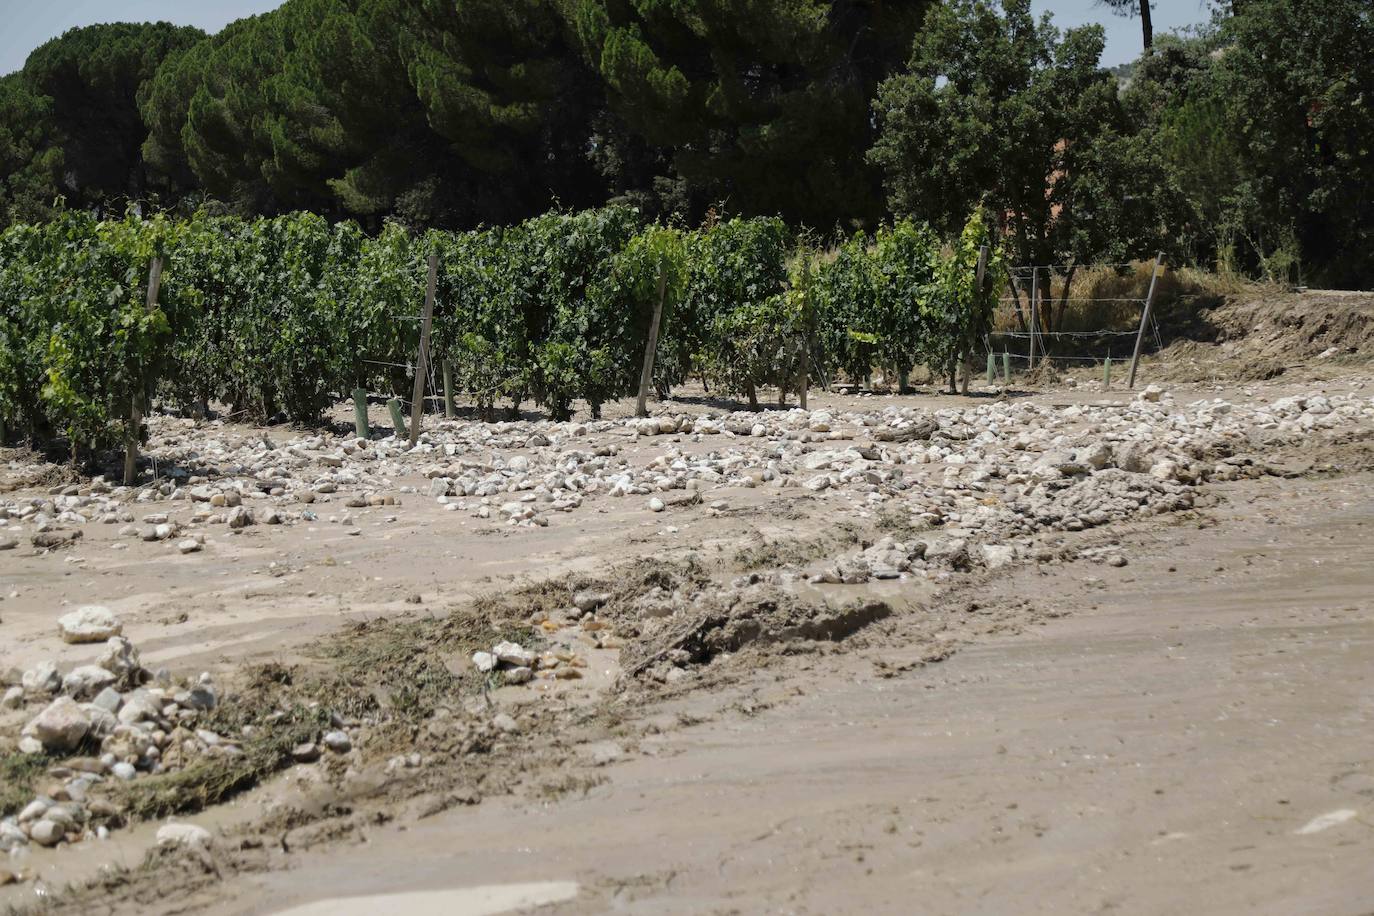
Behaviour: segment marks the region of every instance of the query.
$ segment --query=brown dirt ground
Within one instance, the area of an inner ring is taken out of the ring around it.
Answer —
[[[548,880],[577,881],[580,895],[549,912],[1213,912],[1366,912],[1374,889],[1369,870],[1374,769],[1368,742],[1374,650],[1374,463],[1363,446],[1323,455],[1283,456],[1307,475],[1211,486],[1216,503],[1195,513],[1065,537],[1070,548],[1118,539],[1132,562],[1120,570],[1085,562],[1029,567],[939,592],[926,585],[872,588],[898,612],[843,642],[748,649],[680,685],[613,692],[614,657],[593,659],[605,676],[551,692],[503,687],[495,699],[525,711],[523,732],[482,754],[388,776],[376,767],[348,780],[325,781],[311,768],[295,769],[192,820],[222,832],[212,855],[146,855],[156,823],[116,832],[108,842],[33,855],[40,882],[0,889],[0,904],[34,904],[34,893],[97,880],[39,907],[56,911],[265,913],[313,899]],[[258,528],[204,553],[181,557],[139,542],[118,555],[99,550],[100,525],[75,552],[0,558],[0,668],[48,657],[73,664],[89,653],[57,648],[51,629],[64,604],[100,600],[119,611],[148,665],[233,679],[259,664],[313,665],[309,650],[361,621],[383,634],[537,582],[604,576],[635,564],[705,562],[719,576],[749,565],[749,551],[771,542],[781,560],[835,534],[832,502],[739,489],[723,516],[683,509],[667,521],[616,502],[547,529],[506,530],[412,497],[400,512],[360,512],[364,534]],[[1369,392],[1371,381],[1328,357],[1319,371],[1290,371],[1269,381],[1172,384],[1180,404],[1197,397],[1273,398],[1318,387]],[[1125,399],[1082,386],[1030,394],[1051,404]],[[1338,810],[1356,813],[1324,830],[1298,833],[1312,818]],[[902,400],[946,407],[968,402],[928,392]],[[1151,362],[1142,381],[1164,379],[1177,367]],[[812,406],[853,402],[823,395]]]

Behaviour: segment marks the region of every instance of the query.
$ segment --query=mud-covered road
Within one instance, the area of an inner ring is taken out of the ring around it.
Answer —
[[[45,466],[13,457],[4,491],[9,537],[25,542],[0,555],[0,660],[24,685],[0,716],[0,764],[42,762],[5,801],[10,859],[0,863],[1,903],[32,911],[140,913],[555,913],[953,913],[1368,912],[1374,897],[1374,746],[1369,739],[1374,708],[1374,380],[1354,374],[1334,381],[1175,386],[1148,399],[1082,389],[983,399],[827,397],[822,413],[716,417],[697,404],[652,432],[622,420],[577,427],[443,423],[427,453],[293,432],[162,419],[151,451],[187,470],[161,494],[38,481]],[[30,719],[74,689],[34,687],[34,666],[87,664],[98,648],[57,639],[57,616],[93,600],[111,606],[142,653],[142,680],[111,688],[120,723],[102,742],[31,754]],[[528,668],[479,669],[477,659],[511,637],[531,648]],[[221,699],[214,711],[192,708],[186,690],[203,671]],[[170,815],[205,830],[155,848]],[[238,529],[229,520],[240,492],[258,518]],[[50,550],[33,538],[79,530],[85,535]]]
[[[1366,913],[1374,896],[1374,744],[1374,475],[1231,484],[1205,523],[1142,525],[1123,536],[1133,561],[1126,568],[1027,568],[969,591],[985,607],[1025,600],[1044,612],[1030,631],[982,638],[942,663],[883,677],[912,659],[899,640],[853,654],[838,653],[763,673],[720,694],[687,696],[655,712],[659,717],[702,717],[706,722],[642,742],[639,753],[605,767],[606,782],[584,796],[549,804],[499,800],[414,823],[371,831],[365,843],[304,854],[291,870],[241,878],[214,892],[208,913],[265,913],[315,897],[445,892],[406,900],[461,909],[465,887],[508,883],[577,882],[578,896],[547,908],[549,913]],[[386,912],[374,898],[332,912]]]

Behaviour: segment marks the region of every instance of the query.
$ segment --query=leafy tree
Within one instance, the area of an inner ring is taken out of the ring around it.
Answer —
[[[45,107],[53,142],[62,150],[62,189],[71,204],[81,206],[111,205],[117,212],[123,210],[123,200],[141,200],[153,191],[179,196],[185,187],[151,181],[140,151],[146,133],[137,102],[140,91],[166,58],[205,36],[197,29],[162,23],[138,24],[118,23],[73,29],[39,47],[29,56],[20,74],[33,93],[49,100]]]
[[[49,264],[44,260],[46,233],[44,227],[17,223],[0,233],[0,423],[7,436],[23,428],[32,436],[47,429],[46,418],[39,406],[39,393],[44,375],[46,340],[43,336],[42,291],[50,286]]]
[[[409,79],[427,122],[469,170],[503,183],[505,214],[486,208],[481,217],[510,220],[547,208],[553,200],[570,207],[596,205],[604,199],[603,188],[585,154],[592,120],[604,95],[596,75],[583,64],[553,1],[549,0],[423,0],[419,3],[402,3],[401,52]]]
[[[1355,0],[1248,0],[1240,13],[1224,22],[1220,38],[1225,49],[1214,64],[1210,97],[1221,108],[1238,147],[1239,178],[1229,198],[1242,215],[1237,217],[1238,233],[1268,273],[1286,277],[1285,262],[1299,255],[1311,261],[1315,278],[1334,284],[1368,284],[1374,277],[1374,118],[1370,118],[1370,100],[1374,98],[1374,75],[1368,63],[1374,56],[1374,24],[1367,1]]]
[[[1133,117],[1141,122],[1176,193],[1175,205],[1164,212],[1178,251],[1191,259],[1288,281],[1298,278],[1300,264],[1309,281],[1337,285],[1367,285],[1374,276],[1374,204],[1369,185],[1374,176],[1374,126],[1367,114],[1374,83],[1365,62],[1374,52],[1374,32],[1366,5],[1355,0],[1257,0],[1219,17],[1215,27],[1188,39],[1162,39],[1151,58],[1143,59],[1124,99]]]
[[[1104,40],[1099,26],[1068,30],[1062,37],[1046,16],[1037,22],[1031,17],[1029,0],[1007,0],[1000,8],[983,0],[957,0],[932,10],[914,43],[908,70],[884,81],[874,107],[881,133],[868,158],[883,170],[890,208],[897,214],[927,221],[944,236],[960,232],[967,214],[982,204],[1003,217],[1015,258],[1022,263],[1081,263],[1108,257],[1119,260],[1148,248],[1160,235],[1153,198],[1161,182],[1124,115],[1114,78],[1098,67]]]
[[[331,215],[355,214],[379,230],[382,217],[392,213],[413,226],[470,226],[485,221],[509,223],[546,210],[555,199],[571,205],[596,204],[603,198],[603,188],[585,152],[601,93],[595,77],[580,61],[550,0],[421,0],[289,0],[273,12],[240,21],[168,62],[141,100],[149,129],[146,156],[169,174],[189,169],[208,191],[247,215],[305,208]]]
[[[34,221],[49,217],[54,199],[58,196],[57,183],[63,159],[62,151],[51,136],[51,100],[33,92],[19,72],[0,77],[0,229],[17,222]]]
[[[874,366],[882,366],[904,382],[911,368],[925,358],[930,347],[929,300],[933,297],[940,263],[939,243],[932,230],[905,220],[893,226],[880,227],[871,241],[863,233],[857,234],[840,247],[833,258],[821,267],[815,283],[815,296],[823,333],[824,362],[856,381],[866,379]]]
[[[570,384],[586,399],[593,418],[600,418],[602,404],[613,398],[636,394],[648,335],[662,279],[664,302],[655,366],[655,378],[674,380],[675,363],[666,330],[678,319],[677,310],[685,291],[687,272],[687,238],[680,230],[652,225],[636,235],[602,264],[580,303],[564,307],[556,318],[549,346],[559,348],[572,359]]]
[[[928,3],[924,0],[900,0],[883,4],[813,0],[764,0],[752,3],[646,0],[572,0],[566,8],[586,58],[605,84],[611,105],[633,136],[672,154],[672,174],[655,176],[667,188],[680,177],[696,213],[722,199],[741,214],[783,214],[789,219],[827,227],[838,221],[875,219],[881,206],[874,174],[863,163],[861,152],[871,134],[868,104],[876,84],[900,61]],[[638,159],[633,149],[606,157],[613,162]],[[618,138],[612,132],[601,139],[615,144]]]
[[[971,215],[947,257],[940,259],[932,294],[921,302],[927,318],[927,332],[922,348],[927,364],[933,368],[947,370],[951,394],[955,391],[956,367],[978,350],[991,330],[995,305],[1008,278],[1004,254],[983,211],[979,209]],[[978,274],[978,263],[986,250],[981,286]]]

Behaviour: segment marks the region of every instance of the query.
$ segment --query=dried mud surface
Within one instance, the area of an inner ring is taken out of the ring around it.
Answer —
[[[1274,450],[1267,477],[1199,483],[1192,508],[1043,538],[1037,561],[845,585],[796,577],[886,537],[914,537],[901,520],[794,489],[730,488],[650,514],[635,495],[538,529],[479,522],[412,495],[390,520],[366,523],[363,535],[268,526],[183,557],[141,543],[113,558],[96,552],[113,531],[94,529],[78,551],[1,555],[1,666],[80,661],[81,647],[53,645],[52,622],[67,601],[117,603],[146,663],[188,674],[204,669],[230,688],[241,721],[289,710],[339,709],[348,721],[371,721],[350,759],[268,769],[210,808],[163,795],[105,840],[34,851],[23,864],[37,878],[0,889],[0,903],[35,911],[266,913],[331,897],[453,892],[491,883],[576,882],[578,893],[547,912],[1161,912],[1357,912],[1374,891],[1368,875],[1374,767],[1367,745],[1374,655],[1374,453],[1361,431],[1317,446]],[[509,687],[482,680],[467,659],[500,638],[549,649],[567,643],[586,665],[580,678]],[[1206,397],[1258,403],[1316,390],[1370,397],[1374,384],[1358,374],[1302,385],[1291,376],[1249,386],[1171,386],[1177,402]],[[152,834],[169,814],[205,825],[216,837],[209,849],[155,849]],[[531,623],[589,591],[605,594],[603,632],[559,619],[561,629]],[[1079,387],[1031,394],[1029,402],[1061,407],[1128,400]],[[15,457],[4,488],[23,494],[61,482]],[[877,409],[883,398],[824,396],[811,405],[835,411]],[[971,402],[932,394],[887,400],[939,410]],[[644,616],[645,596],[683,606],[664,621]],[[653,439],[628,443],[648,461],[662,445]],[[1315,817],[1347,811],[1328,827],[1301,832]],[[495,711],[509,712],[515,728],[494,727]]]

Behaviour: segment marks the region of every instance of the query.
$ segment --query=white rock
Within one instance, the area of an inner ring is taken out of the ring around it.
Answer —
[[[14,686],[7,689],[0,701],[0,709],[18,709],[23,705],[24,689],[20,686]]]
[[[494,670],[497,665],[498,661],[494,654],[482,651],[473,652],[472,661],[477,670],[484,673]]]
[[[41,818],[47,811],[51,804],[47,799],[35,799],[23,808],[18,815],[18,823],[27,823]]]
[[[109,608],[97,605],[87,605],[61,617],[58,622],[60,635],[65,642],[74,644],[79,643],[104,642],[110,638],[122,634],[122,624]]]
[[[51,820],[45,818],[37,821],[29,828],[29,835],[32,840],[40,845],[50,847],[55,845],[63,839],[65,832],[63,827]]]
[[[661,512],[665,510],[666,506],[662,499],[654,497],[649,500],[648,506],[651,512]]]
[[[124,677],[141,668],[141,661],[138,651],[127,638],[119,636],[109,638],[106,647],[97,658],[95,664],[119,677]]]
[[[68,752],[75,749],[86,736],[91,726],[91,715],[75,701],[65,696],[55,700],[24,727],[23,734],[39,741],[44,749],[59,753]]]
[[[351,740],[347,733],[341,730],[331,731],[323,735],[321,742],[325,747],[334,752],[340,754],[347,753],[352,747]]]
[[[985,564],[988,569],[997,569],[1008,565],[1014,561],[1016,554],[1015,547],[1007,545],[983,544],[981,550]]]
[[[0,852],[7,852],[27,845],[29,841],[27,834],[16,823],[12,823],[7,820],[0,820]]]
[[[98,693],[92,701],[92,705],[105,710],[113,715],[117,712],[122,702],[122,696],[118,691],[111,687],[106,687]]]
[[[26,692],[37,695],[51,694],[56,692],[61,688],[62,678],[55,665],[52,661],[44,661],[24,672],[21,678],[21,686]]]
[[[131,764],[124,761],[118,761],[111,768],[111,773],[118,779],[126,781],[134,779],[137,775],[137,769]]]
[[[94,665],[85,665],[74,668],[63,680],[63,688],[64,692],[78,699],[93,696],[115,682],[116,676],[104,668]]]
[[[209,831],[195,824],[169,823],[159,828],[156,835],[156,842],[161,847],[180,846],[191,848],[203,848],[212,844],[212,836]]]
[[[1165,459],[1157,462],[1151,467],[1149,472],[1152,477],[1165,481],[1178,479],[1179,475],[1179,467],[1177,463],[1171,460]]]
[[[201,550],[202,546],[200,542],[194,538],[181,539],[177,544],[177,548],[181,554],[188,554],[197,552]]]
[[[493,646],[492,653],[499,662],[515,667],[532,667],[536,657],[533,652],[513,642],[503,641]]]
[[[161,716],[161,703],[145,690],[139,689],[125,696],[123,704],[119,710],[117,717],[120,723],[129,725],[145,720],[156,719]]]
[[[610,598],[610,593],[583,591],[573,595],[573,604],[578,610],[584,613],[590,613],[605,604]]]

